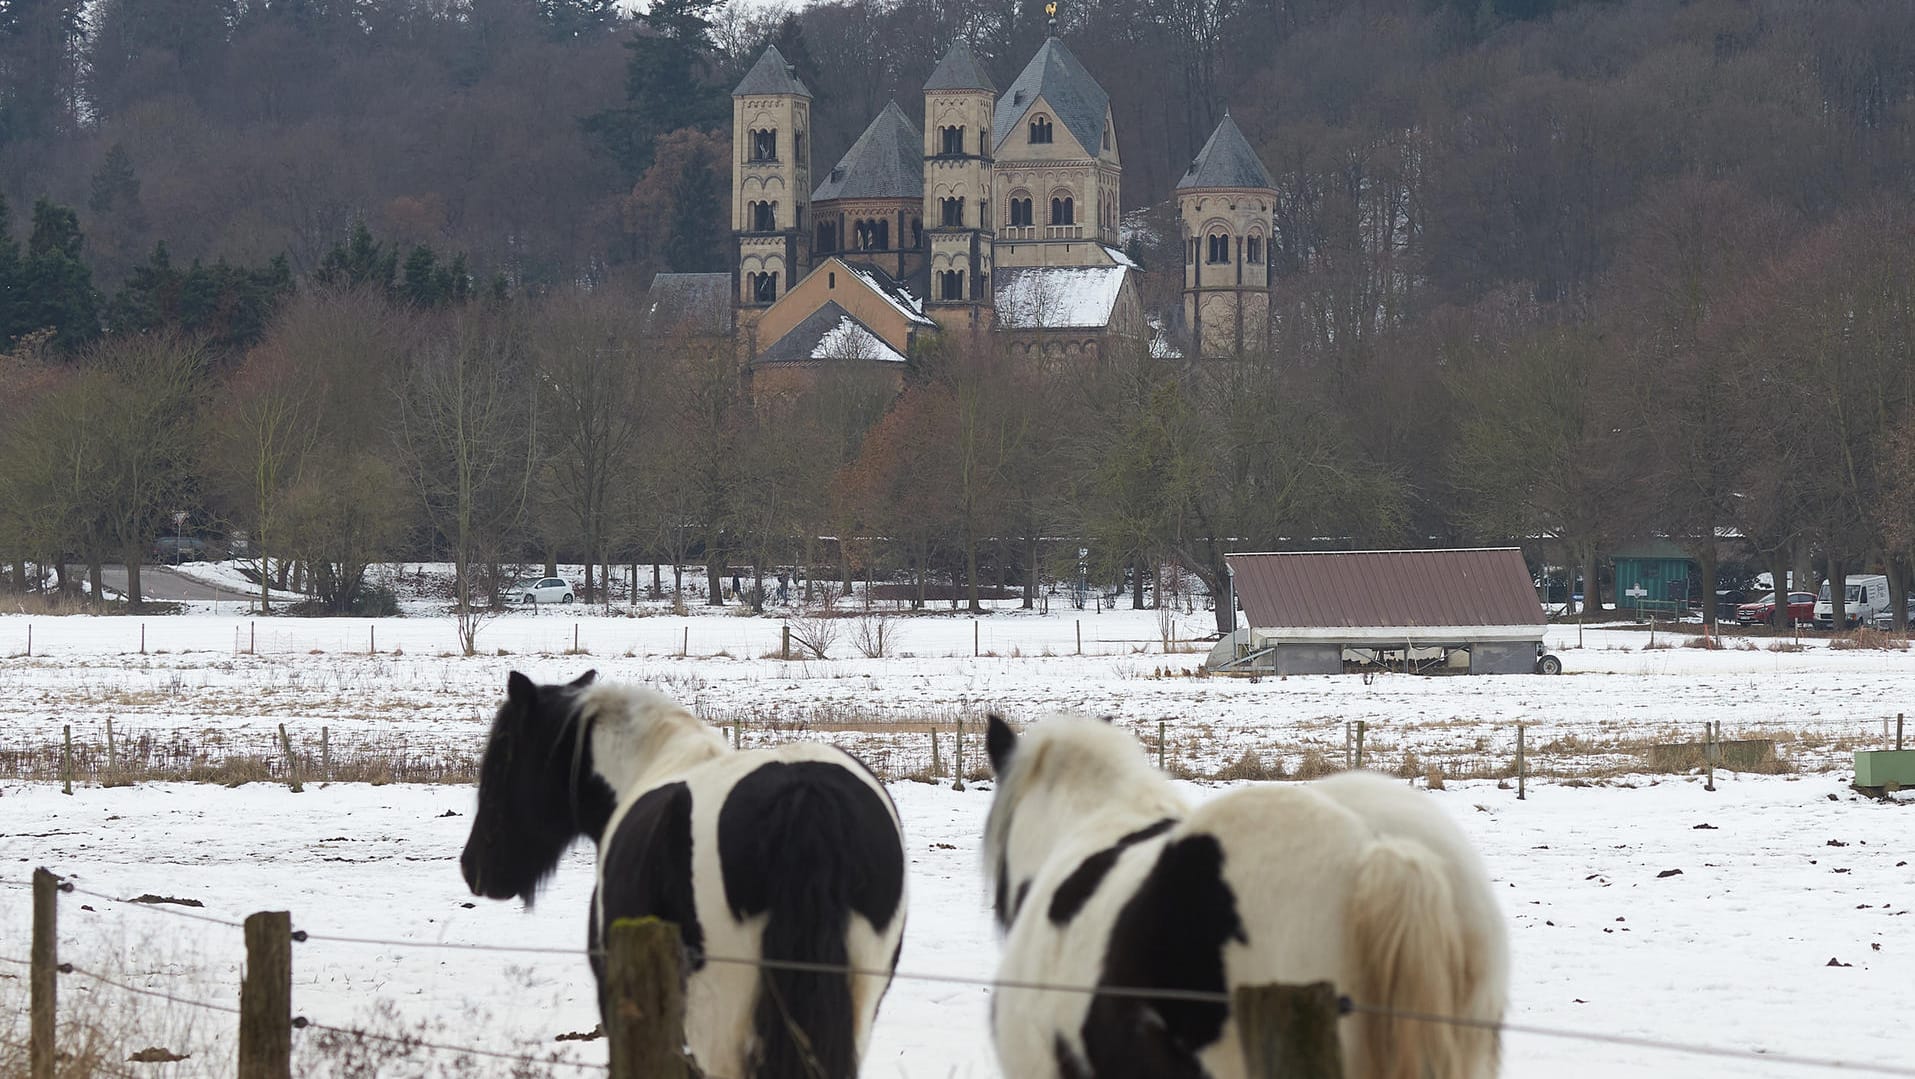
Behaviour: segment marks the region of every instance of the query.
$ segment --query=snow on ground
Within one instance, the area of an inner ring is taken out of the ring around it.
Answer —
[[[1647,650],[1642,630],[1551,630],[1565,677],[1325,677],[1249,680],[1188,677],[1202,655],[1164,650],[1155,611],[901,618],[897,656],[867,660],[850,643],[858,619],[844,618],[830,660],[780,661],[781,620],[700,611],[680,617],[641,607],[642,618],[554,608],[509,613],[484,625],[478,657],[458,657],[450,618],[300,620],[206,613],[168,618],[0,618],[0,775],[18,774],[70,724],[77,744],[97,746],[111,717],[124,746],[142,734],[199,752],[266,752],[280,722],[309,750],[324,725],[337,755],[394,743],[434,760],[475,756],[508,670],[559,680],[585,669],[658,683],[720,723],[744,722],[747,744],[810,736],[852,744],[895,779],[929,764],[928,728],[997,707],[1020,719],[1057,707],[1114,715],[1153,748],[1161,718],[1173,767],[1207,775],[1249,750],[1294,771],[1310,750],[1341,763],[1346,720],[1365,720],[1369,762],[1405,772],[1407,754],[1444,765],[1451,782],[1427,797],[1474,836],[1500,886],[1515,945],[1514,1022],[1809,1055],[1898,1060],[1893,1006],[1915,938],[1911,810],[1853,797],[1842,764],[1850,748],[1880,746],[1884,722],[1915,699],[1915,656],[1896,652]],[[595,1023],[592,980],[582,958],[346,944],[320,935],[580,948],[591,878],[588,852],[570,855],[535,911],[469,897],[455,863],[473,808],[469,786],[317,784],[298,796],[275,784],[78,786],[70,799],[51,784],[0,779],[0,880],[22,882],[35,864],[72,875],[81,888],[123,898],[149,892],[204,901],[197,913],[234,921],[257,909],[286,909],[314,938],[295,949],[295,1011],[317,1021],[419,1033],[430,1040],[602,1062],[602,1044],[550,1041]],[[977,849],[989,790],[951,791],[946,784],[892,783],[908,832],[913,910],[902,970],[988,976],[996,951]],[[77,894],[62,899],[63,956],[86,968],[197,1000],[231,1003],[237,987],[238,931]],[[878,1076],[993,1076],[982,989],[901,979],[887,999],[866,1072]],[[1637,748],[1650,741],[1695,738],[1705,720],[1722,720],[1725,733],[1775,736],[1793,775],[1721,775],[1712,794],[1695,777],[1643,775]],[[1696,1057],[1512,1035],[1506,1075],[1688,1075]],[[196,1054],[153,1075],[217,1075],[229,1072],[228,1017],[168,1006],[140,1009],[123,1048],[157,1043]],[[379,1075],[508,1074],[508,1065],[424,1051],[377,1067]],[[1525,802],[1491,780],[1456,781],[1508,767],[1516,722],[1527,723],[1531,767],[1558,778],[1531,782]],[[0,958],[25,955],[29,907],[25,891],[0,884]],[[62,1000],[116,1014],[126,996],[71,975]],[[0,1016],[23,1016],[24,978],[0,963]],[[303,1074],[326,1074],[315,1030],[298,1035]],[[1733,1063],[1731,1075],[1803,1075],[1799,1068]],[[1179,639],[1208,630],[1202,611],[1177,618]]]

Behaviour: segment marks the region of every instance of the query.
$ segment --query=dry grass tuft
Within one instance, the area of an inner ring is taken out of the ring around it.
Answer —
[[[1297,778],[1306,780],[1319,778],[1343,770],[1333,765],[1324,752],[1315,746],[1305,747],[1295,774]]]
[[[1829,641],[1830,650],[1873,650],[1907,652],[1910,647],[1909,639],[1870,627],[1862,627],[1836,636]]]
[[[1424,773],[1424,768],[1420,759],[1414,750],[1406,751],[1394,774],[1401,778],[1413,779]]]
[[[1430,764],[1424,774],[1426,787],[1431,790],[1445,790],[1445,778],[1443,770],[1440,765]]]
[[[1267,759],[1256,750],[1245,748],[1237,759],[1223,765],[1215,774],[1214,779],[1229,781],[1272,781],[1286,778],[1287,774],[1280,757],[1272,756]]]
[[[1778,640],[1770,643],[1766,650],[1773,653],[1798,653],[1804,651],[1804,646],[1800,643],[1788,640]]]

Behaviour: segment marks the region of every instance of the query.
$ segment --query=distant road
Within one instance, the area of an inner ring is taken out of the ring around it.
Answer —
[[[257,593],[241,592],[195,579],[163,566],[143,565],[141,571],[142,599],[148,601],[193,602],[220,602],[245,601],[256,598]],[[105,587],[124,593],[127,587],[127,575],[124,565],[109,564],[102,567],[102,580]],[[84,567],[74,567],[83,575]]]

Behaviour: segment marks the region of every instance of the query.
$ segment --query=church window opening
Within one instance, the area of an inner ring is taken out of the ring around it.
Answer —
[[[775,203],[765,202],[752,202],[750,206],[752,231],[767,232],[776,230],[775,209]]]
[[[911,220],[911,248],[916,249],[923,247],[922,227],[920,218],[914,217]]]
[[[1222,234],[1213,234],[1208,237],[1209,242],[1207,262],[1213,264],[1230,263],[1229,236]]]
[[[751,135],[751,148],[750,159],[754,161],[777,161],[777,139],[775,130],[752,130]]]
[[[777,279],[778,275],[775,271],[767,273],[751,274],[748,278],[753,296],[753,301],[759,303],[771,303],[777,298]]]
[[[941,153],[948,155],[960,155],[964,153],[964,128],[960,126],[948,126],[941,128]]]
[[[836,230],[834,224],[830,222],[820,222],[817,226],[817,238],[816,245],[819,253],[830,253],[836,249]]]
[[[962,271],[941,271],[939,275],[939,299],[944,300],[963,300],[963,281],[964,275]]]
[[[1015,227],[1033,225],[1033,201],[1030,197],[1019,198],[1013,197],[1009,204],[1009,224]]]
[[[940,226],[945,227],[963,227],[963,198],[942,198],[940,202]]]
[[[1262,251],[1262,241],[1260,237],[1252,236],[1246,240],[1246,263],[1254,265],[1263,262]]]
[[[1029,141],[1033,144],[1049,144],[1053,142],[1053,126],[1051,120],[1040,114],[1029,123]]]
[[[1054,197],[1051,201],[1051,225],[1069,225],[1074,224],[1074,207],[1072,197]]]

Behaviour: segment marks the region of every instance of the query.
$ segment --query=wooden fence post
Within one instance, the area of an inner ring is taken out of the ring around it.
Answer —
[[[681,659],[686,658],[688,654],[689,638],[689,625],[687,624],[683,630],[680,655]]]
[[[30,957],[30,998],[29,1079],[54,1079],[56,1059],[55,1047],[57,975],[57,896],[60,878],[43,868],[36,868],[32,877],[33,915]]]
[[[973,619],[974,641],[974,649],[973,654],[975,659],[981,654],[980,643],[980,636],[979,623],[977,619]]]
[[[610,928],[607,939],[605,1024],[609,1045],[611,1079],[688,1079],[697,1074],[685,1057],[683,947],[677,926],[654,917],[617,919]]]
[[[377,654],[376,639],[376,625],[368,625],[369,635],[369,654]]]
[[[329,726],[322,726],[321,739],[322,773],[322,781],[330,782],[332,778],[332,771],[330,759],[329,734]]]
[[[146,652],[146,627],[144,623],[140,623],[140,652],[143,656]]]
[[[1715,752],[1716,744],[1715,739],[1719,724],[1712,722],[1705,722],[1705,735],[1703,748],[1705,760],[1706,777],[1705,790],[1713,792],[1715,788],[1714,779]]]
[[[1516,767],[1518,782],[1518,800],[1526,800],[1525,726],[1518,722],[1517,727],[1516,758]]]
[[[1158,724],[1158,767],[1161,772],[1165,769],[1166,759],[1166,721],[1160,717]]]
[[[1239,986],[1233,993],[1232,1016],[1237,1021],[1246,1075],[1258,1079],[1342,1079],[1343,1071],[1338,1033],[1338,1001],[1334,988],[1327,981],[1304,985]]]
[[[960,716],[956,728],[956,742],[954,756],[954,773],[955,779],[951,789],[962,792],[965,788],[964,779],[964,759],[963,720]]]
[[[106,775],[101,783],[102,787],[113,785],[117,772],[117,759],[113,719],[109,716],[106,720],[106,750],[107,756]]]
[[[935,777],[943,772],[939,746],[939,735],[937,730],[934,726],[930,733],[931,741],[931,774]]]
[[[291,1030],[291,927],[289,911],[253,913],[244,922],[245,964],[242,973],[237,1079],[290,1079]]]
[[[63,728],[62,764],[63,794],[70,796],[72,792],[72,775],[73,771],[71,737],[71,724],[65,724]]]
[[[1903,729],[1904,731],[1904,721],[1903,714],[1898,713],[1896,719],[1895,748],[1898,751],[1902,751],[1904,746]]]
[[[1363,766],[1363,755],[1364,743],[1367,726],[1367,720],[1358,720],[1356,724],[1355,756],[1354,767],[1360,770]]]
[[[1076,628],[1076,654],[1081,656],[1083,654],[1082,647],[1082,628],[1081,619],[1077,619],[1075,624]]]
[[[781,654],[784,661],[790,661],[790,647],[791,631],[788,623],[782,626],[782,633]]]
[[[256,655],[256,622],[249,621],[248,636],[248,654],[252,654]]]
[[[284,724],[280,723],[278,727],[279,740],[287,761],[289,787],[292,793],[303,793],[303,785],[300,779],[297,757],[294,751]]]

